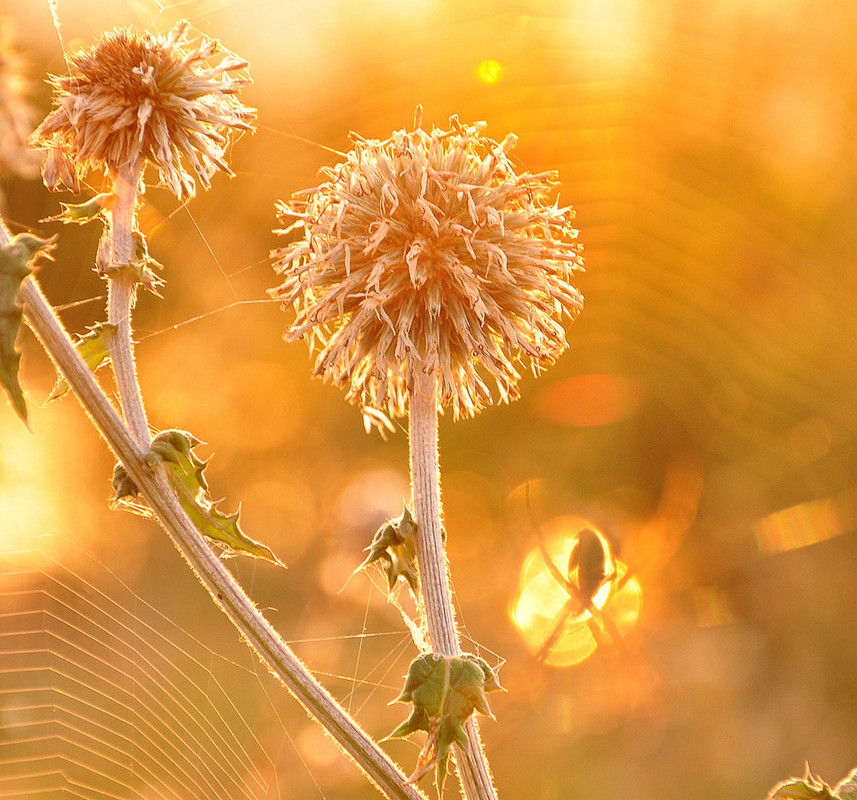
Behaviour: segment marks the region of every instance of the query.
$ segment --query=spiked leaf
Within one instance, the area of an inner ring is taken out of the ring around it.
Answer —
[[[769,800],[834,800],[838,795],[832,794],[829,785],[812,774],[807,763],[804,779],[793,778],[783,782],[774,787],[769,794]]]
[[[368,557],[355,569],[355,573],[378,561],[384,562],[382,567],[387,577],[389,590],[392,591],[399,577],[405,579],[413,592],[417,593],[418,577],[415,554],[417,525],[406,507],[401,516],[382,525],[376,532],[368,548]]]
[[[403,738],[418,730],[429,731],[431,723],[429,717],[423,709],[419,708],[414,708],[408,719],[402,723],[381,741],[385,741],[395,738]]]
[[[22,319],[22,308],[18,298],[21,283],[32,271],[31,264],[38,255],[47,255],[53,247],[54,239],[45,240],[28,234],[20,234],[12,238],[8,245],[0,246],[0,380],[16,412],[23,422],[27,423],[27,409],[24,394],[18,378],[20,355],[16,342]]]
[[[65,223],[84,224],[103,215],[104,211],[112,208],[118,197],[115,193],[102,193],[81,204],[70,204],[59,202],[64,210],[59,214],[45,218],[42,222],[57,221]]]
[[[110,341],[116,330],[116,325],[105,323],[98,323],[88,328],[88,334],[78,335],[75,346],[83,360],[92,372],[96,371],[108,361],[110,357],[109,353]],[[63,396],[69,391],[69,386],[65,379],[60,376],[57,381],[48,398],[48,403]]]
[[[417,767],[408,781],[416,782],[434,766],[436,783],[441,794],[448,770],[449,750],[455,744],[466,747],[468,740],[463,725],[475,710],[493,718],[485,697],[486,692],[500,689],[495,672],[482,658],[468,654],[456,657],[425,654],[413,660],[409,668],[404,688],[396,701],[413,703],[413,709],[409,718],[395,729],[386,739],[404,737],[418,730],[428,731],[428,737],[418,759]]]
[[[170,483],[175,491],[184,510],[202,533],[222,547],[227,554],[242,552],[284,566],[269,548],[244,534],[239,525],[239,513],[225,514],[219,511],[207,495],[208,487],[204,473],[208,462],[200,460],[193,452],[193,448],[202,443],[186,431],[166,430],[154,437],[144,461],[151,469],[161,464],[165,469]]]
[[[128,263],[115,263],[111,261],[110,237],[106,231],[101,239],[96,259],[96,270],[99,276],[105,277],[112,277],[124,272],[132,274],[136,282],[160,298],[159,290],[165,283],[157,274],[163,267],[159,262],[149,256],[147,243],[144,235],[138,231],[133,231],[134,245],[134,252],[132,260]]]

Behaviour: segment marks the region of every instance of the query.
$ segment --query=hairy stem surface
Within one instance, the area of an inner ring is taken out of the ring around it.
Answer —
[[[434,651],[444,656],[458,656],[461,652],[454,616],[449,582],[443,530],[438,451],[438,428],[436,392],[436,372],[418,372],[410,396],[410,445],[411,485],[414,513],[418,528],[416,547],[421,590],[430,640]],[[465,726],[469,742],[467,748],[456,747],[456,761],[462,786],[467,800],[496,800],[496,794],[475,719],[471,718]]]
[[[122,268],[134,261],[134,234],[138,184],[141,172],[139,166],[127,165],[119,170],[114,183],[115,202],[109,213],[109,263],[112,269],[108,274],[108,323],[116,326],[115,334],[111,337],[110,354],[123,414],[130,430],[139,442],[147,444],[151,438],[137,376],[134,349],[132,323],[132,310],[135,303],[137,283],[136,276],[130,268]]]
[[[149,446],[132,435],[93,377],[41,290],[33,276],[22,283],[21,292],[25,319],[65,378],[94,424],[144,495],[150,507],[200,581],[268,668],[277,675],[292,694],[328,732],[389,800],[425,800],[425,795],[406,782],[406,777],[384,752],[312,676],[257,608],[188,518],[162,472],[152,472],[142,461]],[[0,222],[0,244],[7,244],[10,237]]]

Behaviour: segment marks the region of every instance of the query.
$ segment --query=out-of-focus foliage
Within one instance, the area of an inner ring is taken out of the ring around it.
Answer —
[[[49,252],[54,243],[28,234],[19,234],[0,247],[0,381],[19,418],[26,423],[27,419],[27,405],[19,379],[19,368],[21,356],[17,343],[22,317],[22,306],[18,296],[21,284],[32,272],[31,263],[37,254]]]

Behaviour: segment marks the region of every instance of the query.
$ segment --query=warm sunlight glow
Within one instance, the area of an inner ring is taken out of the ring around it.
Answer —
[[[498,82],[502,76],[503,68],[499,62],[493,59],[486,59],[479,63],[476,72],[478,79],[484,83],[493,84]]]
[[[0,553],[14,553],[44,548],[46,539],[35,540],[34,535],[48,534],[55,525],[59,514],[57,493],[51,487],[50,460],[46,449],[52,447],[52,441],[45,436],[36,437],[9,413],[0,426],[0,436],[4,445],[0,449],[0,475],[4,479],[0,483]],[[5,407],[1,407],[4,412],[9,410]]]
[[[605,548],[608,560],[606,570],[614,578],[605,580],[594,594],[589,610],[573,597],[546,562],[542,548],[536,547],[526,556],[521,572],[520,589],[511,613],[512,619],[524,637],[530,650],[546,663],[555,666],[569,666],[583,661],[593,653],[599,644],[625,634],[634,625],[640,610],[641,590],[637,580],[627,577],[627,566],[613,559],[606,538],[583,519],[563,518],[560,531],[545,542],[545,550],[561,574],[568,577],[568,564],[584,530],[594,531]],[[592,608],[601,612],[593,615]]]
[[[619,374],[596,373],[575,376],[547,383],[539,397],[539,411],[544,418],[557,425],[580,427],[595,427],[618,422],[631,416],[638,411],[641,401],[640,387],[636,381]]]

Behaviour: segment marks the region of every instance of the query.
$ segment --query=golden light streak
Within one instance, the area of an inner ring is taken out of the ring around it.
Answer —
[[[804,547],[853,531],[857,528],[857,489],[852,489],[837,495],[805,502],[773,513],[759,519],[753,527],[758,549],[762,554],[774,554]]]

